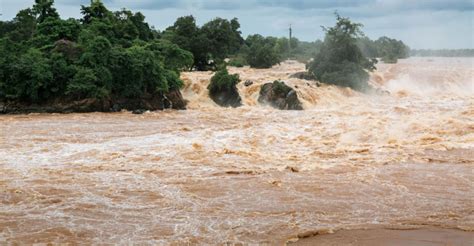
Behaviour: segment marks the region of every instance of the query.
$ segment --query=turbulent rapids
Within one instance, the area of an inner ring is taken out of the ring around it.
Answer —
[[[474,153],[474,60],[467,58],[410,58],[393,65],[379,64],[370,81],[376,87],[389,91],[390,95],[365,95],[354,91],[288,77],[305,69],[303,64],[288,61],[271,69],[230,68],[230,73],[238,73],[243,81],[250,80],[255,83],[247,87],[241,82],[238,87],[244,106],[236,109],[218,107],[206,94],[211,72],[189,72],[182,75],[184,81],[183,96],[189,101],[188,110],[155,112],[136,115],[128,113],[0,115],[0,243],[90,243],[201,244],[231,243],[282,244],[304,237],[350,229],[398,229],[431,228],[459,229],[470,238],[474,229],[473,173]],[[282,80],[296,90],[304,111],[281,111],[258,103],[260,85],[278,79]]]

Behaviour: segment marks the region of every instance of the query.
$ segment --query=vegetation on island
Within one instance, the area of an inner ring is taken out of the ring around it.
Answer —
[[[36,0],[32,7],[20,11],[12,21],[0,21],[0,102],[44,105],[93,99],[105,102],[103,110],[124,108],[115,104],[135,100],[129,108],[159,108],[165,105],[185,105],[179,91],[183,84],[179,74],[183,71],[204,70],[218,70],[209,86],[210,94],[214,95],[234,89],[239,80],[235,75],[229,75],[224,65],[241,67],[246,66],[262,69],[271,67],[287,59],[295,59],[306,63],[310,74],[322,82],[348,87],[363,91],[367,89],[368,72],[374,69],[375,60],[370,58],[381,58],[386,62],[394,62],[409,55],[409,49],[403,42],[385,37],[372,41],[361,33],[361,24],[353,23],[347,18],[337,16],[337,26],[324,29],[326,33],[325,41],[306,42],[293,38],[266,37],[256,34],[243,38],[240,29],[240,22],[235,18],[231,20],[216,18],[198,27],[193,16],[179,17],[174,24],[161,32],[156,30],[147,23],[143,14],[125,9],[110,12],[101,0],[92,0],[88,6],[81,6],[82,19],[61,19],[52,0]],[[238,105],[237,100],[231,105]],[[178,99],[182,102],[171,102]]]
[[[236,86],[241,81],[238,74],[229,74],[229,73],[225,65],[222,65],[217,72],[213,75],[207,88],[209,90],[209,94],[210,98],[220,106],[229,107],[237,107],[241,106],[241,99]]]
[[[125,9],[114,12],[108,10],[101,1],[91,1],[90,5],[81,7],[82,18],[64,20],[60,18],[51,0],[35,0],[33,7],[20,11],[12,21],[2,22],[0,33],[0,97],[7,100],[38,104],[58,100],[70,101],[91,98],[113,100],[117,98],[136,98],[148,94],[165,94],[184,85],[179,76],[180,71],[191,66],[192,54],[176,45],[156,38],[160,35],[144,21],[145,17],[140,12],[134,13]]]
[[[367,91],[370,87],[368,83],[369,76],[368,71],[373,71],[375,68],[376,59],[369,59],[363,54],[358,45],[358,39],[364,35],[361,30],[362,24],[352,22],[347,18],[342,17],[336,14],[337,22],[334,27],[324,28],[326,35],[320,51],[307,66],[309,73],[321,82],[350,88],[361,91]]]

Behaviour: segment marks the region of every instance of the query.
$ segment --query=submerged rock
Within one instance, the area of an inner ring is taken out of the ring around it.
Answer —
[[[248,87],[249,86],[253,85],[254,82],[250,80],[246,80],[248,81],[245,81],[244,86]]]
[[[384,95],[384,96],[392,94],[387,90],[383,90],[385,89],[376,88],[378,89],[375,89],[375,93],[378,95]]]
[[[308,72],[298,72],[296,73],[295,73],[289,76],[289,78],[295,78],[305,80],[316,80],[313,75]]]
[[[298,98],[297,94],[295,90],[288,86],[282,81],[275,81],[272,83],[267,83],[261,86],[260,94],[258,100],[261,104],[269,104],[274,107],[283,110],[302,110],[303,108],[301,103]]]
[[[183,97],[180,91],[176,89],[177,90],[171,90],[166,94],[164,96],[164,108],[169,108],[173,109],[182,110],[186,109],[186,106],[187,102]]]
[[[0,114],[2,114],[6,113],[6,105],[2,102],[0,102]]]
[[[142,114],[146,112],[146,110],[142,109],[135,109],[137,110],[133,110],[132,113],[133,114]]]
[[[320,87],[321,85],[322,84],[318,81],[316,79],[313,75],[308,72],[298,72],[289,76],[289,78],[294,78],[304,80],[313,81],[317,87]],[[311,84],[310,83],[306,83],[307,86],[311,86]]]
[[[210,98],[217,104],[224,107],[238,107],[242,106],[241,98],[236,87],[229,89],[227,89],[210,93]]]

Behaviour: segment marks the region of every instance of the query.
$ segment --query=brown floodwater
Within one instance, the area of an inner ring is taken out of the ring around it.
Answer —
[[[232,68],[230,72],[239,73],[242,80],[251,80],[255,83],[247,88],[242,83],[237,85],[245,105],[237,109],[219,108],[207,96],[206,86],[212,74],[208,72],[192,72],[181,75],[186,83],[183,94],[189,101],[189,110],[154,112],[136,116],[128,112],[116,113],[0,115],[0,244],[64,243],[79,244],[156,244],[160,245],[205,244],[283,244],[300,238],[335,232],[370,228],[374,230],[432,228],[471,235],[474,228],[473,166],[474,162],[474,60],[466,58],[411,58],[394,65],[379,64],[379,70],[371,75],[371,83],[392,93],[388,95],[365,95],[346,89],[323,85],[319,87],[308,81],[287,78],[293,73],[304,70],[304,64],[286,62],[271,69]],[[257,103],[259,85],[281,78],[295,88],[304,105],[305,111],[281,111]]]

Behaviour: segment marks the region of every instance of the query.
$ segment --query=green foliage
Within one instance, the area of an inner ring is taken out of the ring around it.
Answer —
[[[239,49],[243,42],[240,30],[239,32],[240,25],[237,19],[233,19],[230,21],[221,18],[217,18],[201,26],[201,32],[208,38],[209,42],[209,52],[213,58],[221,62],[230,55],[235,54]]]
[[[31,9],[21,10],[12,21],[0,22],[0,100],[11,100],[30,103],[45,103],[56,99],[75,100],[90,98],[134,98],[157,93],[165,93],[173,89],[179,89],[183,84],[179,77],[180,71],[188,69],[193,65],[193,57],[191,53],[168,41],[156,39],[157,33],[149,27],[141,13],[134,13],[125,9],[111,13],[100,0],[93,0],[89,6],[82,6],[81,11],[84,15],[81,21],[73,19],[62,20],[54,9],[52,0],[37,0]]]
[[[36,102],[47,99],[50,96],[52,84],[52,74],[50,70],[50,60],[43,55],[39,50],[32,48],[17,58],[13,57],[9,57],[7,61],[10,64],[3,64],[6,66],[6,70],[2,77],[3,77],[0,81],[4,81],[3,85],[6,93],[6,97],[10,99],[27,100],[31,102]]]
[[[377,58],[381,58],[383,62],[388,63],[397,63],[398,59],[408,58],[410,50],[408,46],[405,45],[402,41],[393,39],[386,37],[382,37],[374,41],[371,40],[367,37],[363,36],[358,39],[358,45],[362,52],[366,57]]]
[[[275,80],[273,83],[273,92],[278,95],[287,95],[292,89],[288,86],[282,81],[278,80]]]
[[[102,2],[101,0],[91,0],[90,6],[86,6],[82,5],[81,8],[81,14],[83,15],[82,22],[86,24],[92,23],[91,22],[95,19],[101,21],[111,17],[111,13],[105,6]]]
[[[409,54],[409,48],[401,41],[393,39],[386,37],[382,37],[375,41],[375,46],[376,46],[379,57],[382,57],[382,61],[386,63],[397,63],[398,59],[408,58]]]
[[[68,83],[66,91],[66,95],[72,95],[79,99],[80,98],[102,98],[108,95],[108,90],[104,87],[99,86],[100,79],[96,76],[96,72],[92,69],[83,67],[77,67],[75,74],[72,80]]]
[[[190,51],[193,55],[194,60],[193,65],[197,70],[209,70],[211,63],[210,65],[211,56],[209,50],[209,46],[210,42],[206,35],[200,31],[193,16],[185,16],[177,19],[173,26],[167,28],[163,36],[164,39],[176,44],[181,48],[185,50]]]
[[[280,63],[281,59],[278,53],[276,48],[277,42],[276,38],[269,37],[265,38],[260,35],[250,35],[246,40],[246,45],[249,47],[246,53],[246,59],[249,65],[253,68],[270,68],[274,65]]]
[[[223,67],[218,70],[211,79],[209,86],[208,84],[208,89],[211,95],[212,94],[221,91],[228,91],[233,90],[238,83],[240,82],[240,78],[238,74],[234,74],[230,75],[224,65]]]
[[[35,31],[37,22],[36,23],[36,18],[34,12],[30,9],[26,9],[24,10],[20,10],[16,16],[11,23],[14,27],[12,31],[6,34],[7,37],[16,42],[22,42],[30,39],[33,35]]]
[[[230,61],[226,64],[229,66],[238,67],[243,67],[249,64],[247,63],[246,58],[241,55],[239,55],[231,58],[230,57]]]
[[[368,84],[369,75],[367,71],[371,71],[375,69],[375,61],[367,59],[362,53],[357,44],[357,39],[363,35],[360,29],[363,25],[351,22],[348,18],[344,18],[336,14],[337,20],[336,26],[329,28],[324,28],[326,35],[320,51],[314,58],[314,59],[308,66],[309,72],[315,76],[319,81],[330,84],[352,88],[352,89],[364,91],[370,88]]]
[[[59,15],[56,10],[53,6],[54,4],[54,0],[35,0],[35,4],[32,9],[35,14],[36,14],[38,23],[42,23],[44,21],[49,18],[55,19],[59,19]]]
[[[170,42],[166,40],[157,40],[152,42],[147,45],[147,49],[153,51],[155,55],[161,58],[164,64],[165,68],[178,72],[191,69],[194,61],[192,53],[188,51],[182,49],[177,45]]]
[[[193,67],[198,70],[204,70],[215,69],[218,64],[222,63],[225,58],[236,53],[243,42],[239,29],[240,25],[237,19],[228,20],[217,18],[205,24],[201,27],[197,27],[195,18],[192,15],[178,18],[174,25],[166,29],[163,35],[163,38],[177,45],[181,48],[189,51],[193,54],[194,60]]]

